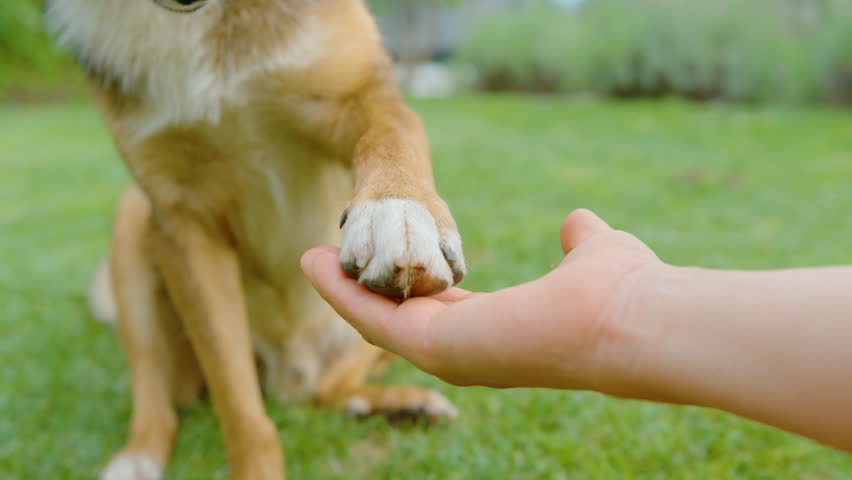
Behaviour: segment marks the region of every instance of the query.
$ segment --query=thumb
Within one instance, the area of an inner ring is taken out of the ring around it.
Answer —
[[[567,255],[569,252],[594,235],[611,231],[613,230],[608,224],[588,209],[578,209],[569,214],[561,227],[560,236],[563,252]]]

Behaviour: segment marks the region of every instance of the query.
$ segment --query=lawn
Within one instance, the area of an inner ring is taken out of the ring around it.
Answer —
[[[720,105],[698,106],[679,102],[633,103],[510,97],[466,97],[413,103],[430,128],[439,188],[452,207],[464,237],[470,273],[463,286],[486,291],[537,277],[559,262],[558,227],[571,208],[590,207],[616,226],[634,232],[669,262],[714,267],[766,268],[852,263],[852,112],[805,109],[752,109]],[[84,292],[91,270],[107,245],[113,202],[128,179],[97,116],[86,103],[0,110],[0,436],[0,480],[91,479],[123,440],[131,407],[126,363],[111,329],[95,322],[86,308]],[[689,478],[712,479],[852,479],[852,457],[784,433],[718,412],[610,399],[591,393],[451,388],[399,361],[385,379],[437,386],[456,402],[463,415],[452,426],[394,429],[377,419],[360,421],[301,405],[269,407],[287,453],[288,471],[293,479],[538,479]],[[167,472],[169,479],[222,479],[228,475],[215,417],[208,405],[185,412],[174,461]]]

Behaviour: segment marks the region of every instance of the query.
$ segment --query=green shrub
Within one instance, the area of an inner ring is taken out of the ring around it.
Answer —
[[[575,30],[568,28],[573,19],[560,10],[550,5],[537,4],[508,14],[487,18],[480,23],[462,46],[459,57],[472,61],[479,70],[482,87],[491,90],[509,90],[554,91],[562,89],[564,76],[563,66],[574,43]]]
[[[823,30],[816,45],[814,57],[816,68],[822,81],[821,85],[824,97],[836,103],[852,105],[852,4],[847,0],[835,0],[826,7],[826,14],[829,26]]]
[[[826,12],[826,2],[767,0],[715,0],[711,3],[688,0],[590,0],[585,7],[571,12],[541,5],[515,10],[487,19],[473,29],[459,52],[459,59],[477,66],[483,88],[494,88],[494,78],[503,79],[502,88],[536,90],[543,77],[552,91],[589,91],[607,95],[626,97],[680,95],[690,98],[756,102],[794,102],[827,98],[827,91],[841,90],[850,83],[850,28]],[[849,0],[826,0],[846,5]]]
[[[584,34],[580,55],[575,59],[586,72],[584,87],[597,89],[617,96],[648,96],[678,94],[697,99],[722,98],[732,100],[784,100],[805,96],[811,88],[806,77],[797,77],[802,70],[802,44],[782,16],[769,12],[777,12],[777,1],[769,0],[719,0],[712,2],[698,2],[679,0],[659,0],[641,3],[634,0],[599,0],[581,13],[580,27]]]
[[[42,20],[42,11],[40,2],[33,0],[16,0],[14,1],[6,1],[0,4],[0,64],[7,65],[42,67],[56,59],[56,52],[47,33]]]

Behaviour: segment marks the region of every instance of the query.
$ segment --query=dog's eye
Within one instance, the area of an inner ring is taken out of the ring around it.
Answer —
[[[152,0],[157,4],[169,10],[183,13],[192,12],[197,10],[204,6],[207,0]]]

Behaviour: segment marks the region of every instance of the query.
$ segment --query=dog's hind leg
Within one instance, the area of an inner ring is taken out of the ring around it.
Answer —
[[[190,403],[197,399],[203,386],[202,378],[190,344],[181,330],[180,323],[166,294],[162,279],[154,266],[149,249],[149,208],[146,199],[140,191],[132,189],[123,196],[116,219],[110,263],[113,289],[118,309],[118,329],[132,372],[133,410],[127,443],[102,472],[102,480],[159,480],[171,451],[178,425],[177,406]]]
[[[385,415],[390,420],[423,418],[432,423],[457,416],[457,410],[443,395],[433,389],[402,385],[365,385],[368,376],[374,369],[384,367],[392,354],[367,343],[363,342],[344,355],[324,376],[321,380],[316,399],[321,406],[341,409],[354,416]]]

